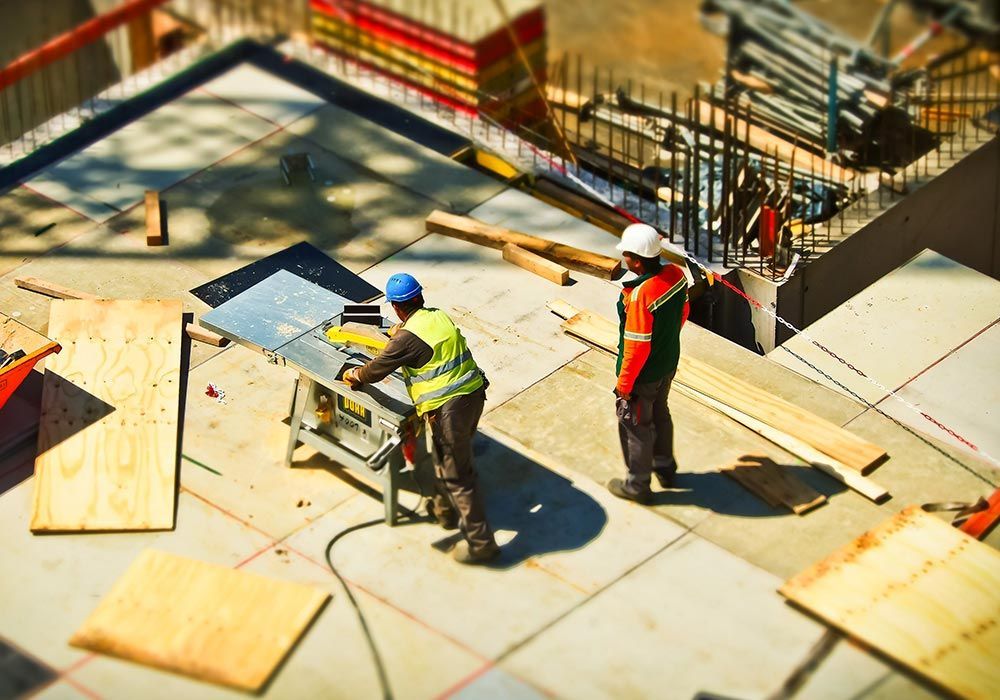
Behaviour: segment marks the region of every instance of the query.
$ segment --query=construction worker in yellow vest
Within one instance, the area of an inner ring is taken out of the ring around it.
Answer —
[[[420,284],[410,274],[393,274],[387,282],[386,297],[401,321],[383,351],[366,365],[344,372],[343,380],[353,388],[379,381],[401,367],[408,392],[419,416],[424,417],[431,433],[436,476],[436,494],[428,504],[428,513],[447,529],[461,528],[466,540],[456,546],[452,556],[459,562],[469,564],[485,563],[499,556],[500,551],[486,517],[473,463],[472,443],[483,410],[488,382],[476,363],[462,334],[444,311],[425,307]]]

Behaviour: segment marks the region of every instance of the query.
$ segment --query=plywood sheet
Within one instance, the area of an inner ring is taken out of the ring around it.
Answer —
[[[155,550],[144,551],[70,640],[71,645],[131,660],[216,683],[252,691],[259,690],[290,651],[329,598],[329,594],[314,587],[272,579]]]
[[[49,333],[63,345],[62,352],[49,358],[43,392],[31,531],[151,530],[173,528],[181,355],[182,305],[180,301],[57,300],[51,303]]]
[[[981,543],[913,505],[789,581],[779,590],[786,597],[851,635],[923,675],[957,695],[968,698],[993,698],[1000,687],[1000,598],[1000,552]]]

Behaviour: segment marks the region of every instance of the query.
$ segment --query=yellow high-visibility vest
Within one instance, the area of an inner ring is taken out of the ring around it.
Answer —
[[[418,368],[403,367],[402,371],[409,395],[416,408],[418,415],[423,415],[441,406],[454,397],[473,393],[483,385],[483,378],[461,332],[443,311],[431,308],[424,308],[416,311],[403,323],[403,328],[415,335],[433,349],[433,355],[429,362]]]

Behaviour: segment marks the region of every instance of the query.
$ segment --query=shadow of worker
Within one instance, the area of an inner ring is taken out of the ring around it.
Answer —
[[[501,557],[491,564],[491,568],[511,568],[534,556],[583,548],[601,533],[607,522],[607,514],[598,502],[574,486],[572,481],[544,467],[528,457],[480,433],[474,442],[475,466],[479,476],[479,487],[485,499],[488,520],[502,546]]]

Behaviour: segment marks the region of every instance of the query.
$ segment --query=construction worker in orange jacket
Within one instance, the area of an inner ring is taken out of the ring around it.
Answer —
[[[625,284],[618,303],[620,325],[617,370],[616,407],[621,445],[627,469],[626,479],[612,479],[607,485],[610,492],[618,497],[645,503],[651,495],[650,482],[654,473],[662,488],[672,488],[677,467],[673,451],[673,425],[667,401],[670,386],[678,364],[680,352],[680,331],[689,314],[686,277],[680,267],[661,261],[661,237],[655,229],[645,224],[632,224],[625,229],[617,248],[623,255],[627,268],[638,276]]]

